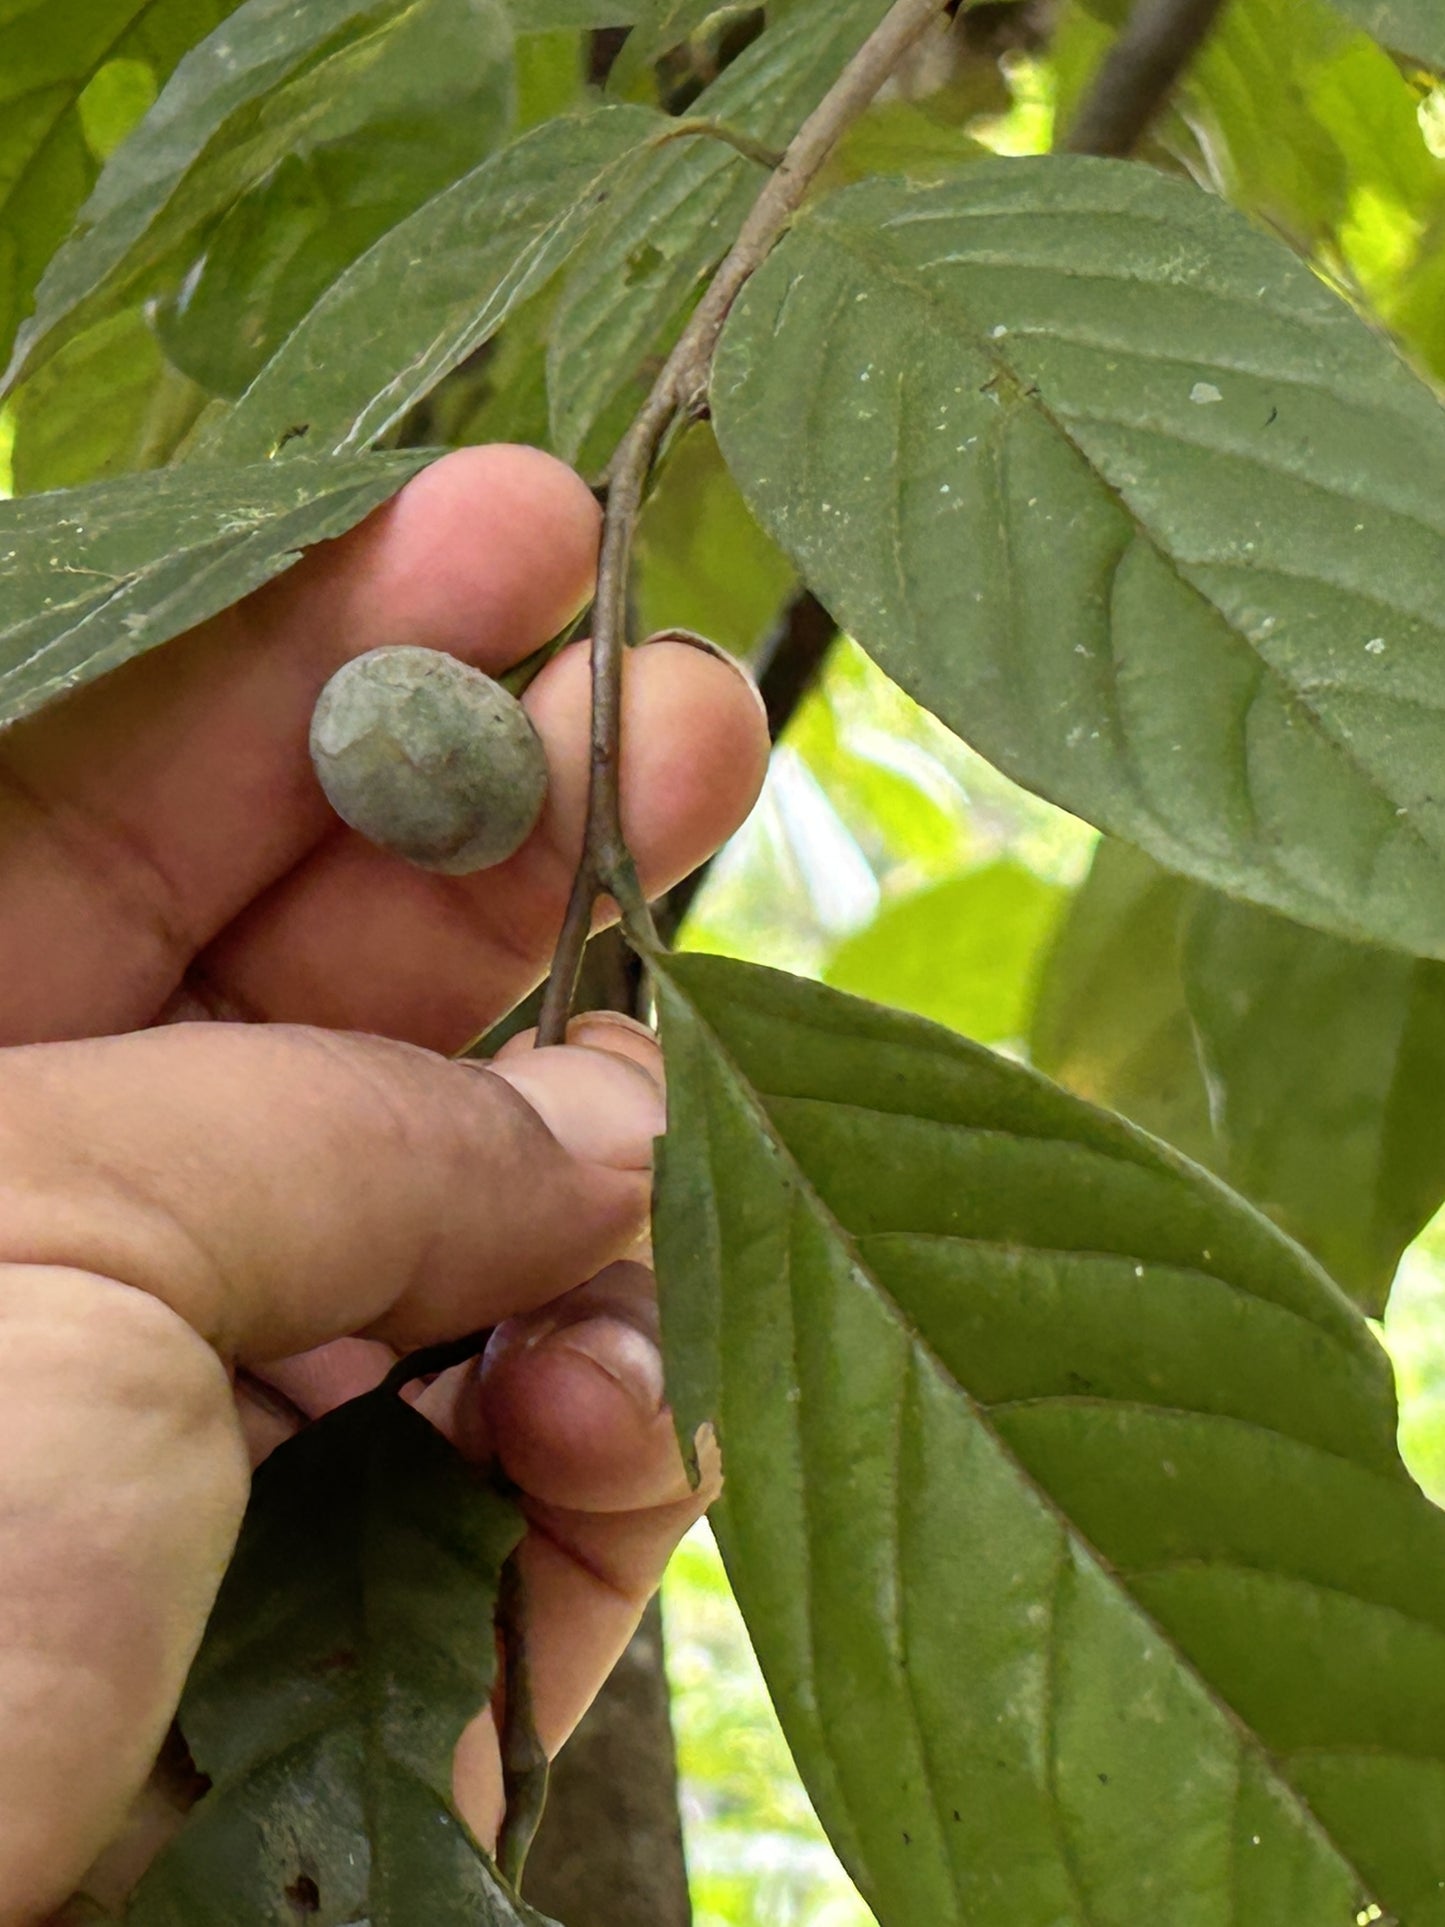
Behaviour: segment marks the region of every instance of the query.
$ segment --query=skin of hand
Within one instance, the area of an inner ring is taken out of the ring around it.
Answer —
[[[224,614],[0,737],[0,1691],[0,1925],[34,1927],[80,1890],[113,1909],[178,1820],[152,1769],[241,1521],[250,1467],[306,1419],[375,1384],[399,1352],[498,1323],[487,1357],[432,1381],[418,1403],[472,1457],[498,1459],[525,1492],[524,1572],[537,1721],[548,1748],[560,1746],[620,1652],[676,1541],[711,1496],[689,1490],[663,1401],[652,1279],[645,1262],[652,1143],[665,1122],[660,1057],[648,1033],[623,1018],[585,1017],[551,1050],[518,1038],[488,1067],[448,1060],[542,975],[580,848],[587,781],[587,648],[570,646],[535,679],[525,701],[547,749],[551,787],[541,823],[515,858],[468,879],[414,872],[332,819],[308,765],[306,731],[316,693],[342,660],[388,642],[440,647],[498,674],[557,631],[589,595],[599,526],[593,497],[572,473],[538,451],[496,446],[444,457],[368,520]],[[755,690],[727,661],[663,641],[629,657],[625,693],[623,817],[647,889],[655,894],[703,860],[748,813],[766,770],[767,734]],[[456,1797],[479,1834],[494,1836],[501,1804],[495,1725],[484,1709],[457,1748]]]

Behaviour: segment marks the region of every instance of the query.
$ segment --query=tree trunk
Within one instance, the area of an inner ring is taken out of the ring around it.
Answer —
[[[528,1902],[567,1927],[691,1927],[677,1790],[675,1752],[669,1717],[659,1604],[655,1599],[616,1670],[553,1767],[547,1809],[526,1866],[523,1889]]]

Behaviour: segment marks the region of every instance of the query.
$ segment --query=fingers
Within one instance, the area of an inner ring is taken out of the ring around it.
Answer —
[[[640,1262],[620,1262],[556,1304],[507,1324],[495,1335],[484,1362],[447,1375],[424,1393],[420,1406],[473,1458],[496,1458],[522,1490],[530,1528],[520,1550],[534,1719],[545,1748],[555,1754],[585,1711],[631,1636],[677,1542],[715,1495],[720,1481],[715,1454],[707,1453],[702,1487],[691,1491],[663,1396],[653,1277]],[[455,1785],[461,1810],[483,1838],[493,1838],[503,1801],[495,1723],[490,1712],[470,1725],[455,1756]]]
[[[403,1045],[319,1033],[208,1025],[7,1052],[0,1119],[0,1659],[0,1922],[30,1922],[58,1903],[118,1829],[171,1717],[242,1515],[246,1458],[223,1358],[262,1360],[360,1331],[399,1347],[462,1333],[548,1299],[606,1264],[635,1240],[646,1219],[651,1142],[663,1122],[657,1054],[633,1033],[613,1052],[614,1025],[586,1044],[530,1053],[492,1071],[455,1065]]]
[[[0,1260],[63,1267],[137,1287],[166,1303],[228,1358],[263,1361],[357,1332],[404,1348],[486,1325],[551,1298],[624,1252],[646,1222],[652,1140],[664,1123],[659,1073],[606,1050],[563,1046],[491,1069],[454,1064],[404,1045],[312,1031],[208,1024],[10,1052],[0,1102],[0,1181],[8,1190],[0,1220]]]
[[[619,1263],[554,1306],[501,1328],[481,1370],[475,1364],[446,1373],[422,1394],[418,1406],[478,1461],[493,1458],[493,1433],[514,1476],[529,1470],[535,1486],[573,1504],[524,1499],[531,1527],[520,1551],[535,1715],[543,1743],[554,1754],[585,1711],[625,1646],[677,1542],[718,1489],[716,1459],[706,1459],[703,1486],[690,1492],[667,1415],[659,1409],[660,1364],[649,1334],[656,1328],[652,1277],[640,1263]],[[86,1875],[85,1891],[117,1909],[149,1860],[181,1822],[172,1800],[156,1788],[136,1803],[129,1824]],[[494,1842],[503,1800],[496,1722],[488,1709],[468,1726],[456,1751],[454,1777],[459,1806],[482,1839]],[[335,1345],[293,1365],[288,1384],[305,1406],[322,1408],[376,1380],[379,1362],[358,1345]],[[649,1048],[637,1030],[614,1038],[646,1063]],[[597,1513],[575,1509],[591,1493],[605,1509]],[[259,1455],[295,1428],[282,1423]],[[550,1401],[539,1409],[530,1400],[538,1390]],[[601,1484],[593,1456],[607,1467]]]
[[[442,1050],[457,1050],[507,1010],[538,981],[549,959],[582,842],[586,806],[590,693],[587,648],[576,644],[549,665],[528,690],[527,705],[547,748],[551,777],[544,817],[525,847],[506,864],[471,878],[438,877],[415,870],[348,833],[334,837],[251,908],[203,955],[198,968],[207,993],[236,1014],[378,1032]],[[762,709],[751,681],[727,661],[683,644],[663,642],[634,651],[626,663],[621,786],[625,829],[646,889],[654,895],[697,866],[742,822],[763,784],[769,742]]]
[[[357,529],[310,552],[294,569],[236,607],[8,733],[0,750],[0,1041],[24,1041],[130,1028],[153,1019],[197,950],[328,834],[333,821],[310,769],[305,736],[319,687],[341,662],[374,646],[405,641],[445,649],[494,672],[516,661],[560,629],[589,594],[599,525],[596,505],[579,477],[539,451],[504,446],[460,451],[432,465]]]
[[[0,1708],[0,1923],[28,1927],[64,1898],[99,1848],[116,1832],[163,1739],[240,1522],[248,1478],[225,1373],[214,1353],[163,1305],[139,1292],[57,1267],[43,1272],[0,1264]]]

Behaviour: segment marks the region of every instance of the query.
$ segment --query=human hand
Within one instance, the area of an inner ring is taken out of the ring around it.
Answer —
[[[308,768],[306,728],[316,691],[343,659],[387,642],[439,646],[497,673],[554,633],[588,593],[597,537],[596,506],[575,476],[534,451],[493,447],[445,457],[364,524],[225,614],[0,739],[0,1265],[0,1924],[31,1927],[78,1886],[115,1905],[175,1818],[147,1781],[240,1523],[250,1465],[300,1423],[377,1382],[395,1354],[507,1319],[485,1359],[435,1380],[420,1403],[469,1455],[498,1458],[527,1495],[523,1555],[537,1727],[550,1750],[561,1743],[622,1649],[673,1545],[708,1497],[689,1492],[662,1400],[650,1276],[634,1258],[647,1223],[651,1142],[663,1125],[660,1057],[641,1028],[608,1017],[578,1019],[565,1047],[534,1052],[518,1039],[486,1070],[445,1059],[514,1002],[544,970],[582,838],[588,696],[585,648],[568,648],[539,675],[526,696],[552,770],[544,820],[516,858],[472,879],[415,872],[335,825]],[[747,813],[766,767],[767,736],[755,694],[725,662],[664,642],[628,660],[623,798],[628,838],[650,893],[694,868]],[[483,1713],[457,1749],[456,1795],[478,1833],[493,1835],[501,1808],[495,1729]]]

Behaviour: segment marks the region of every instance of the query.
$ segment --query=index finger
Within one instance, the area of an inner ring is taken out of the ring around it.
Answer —
[[[136,1027],[155,1018],[197,951],[320,842],[335,825],[310,768],[306,736],[314,697],[340,663],[373,647],[406,642],[443,649],[496,674],[561,630],[591,592],[599,510],[576,474],[536,449],[498,446],[463,450],[439,460],[349,535],[312,550],[295,568],[234,608],[6,734],[0,748],[0,986],[0,1042],[65,1038]]]

